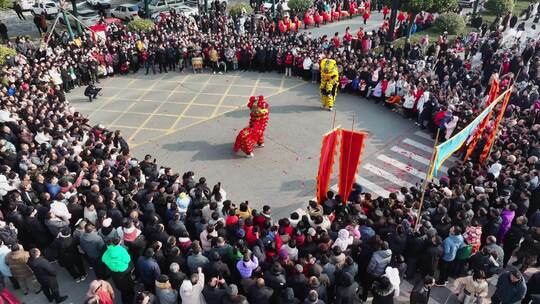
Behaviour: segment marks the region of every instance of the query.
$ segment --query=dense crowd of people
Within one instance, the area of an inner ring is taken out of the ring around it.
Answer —
[[[58,261],[78,284],[86,280],[89,270],[96,275],[87,292],[87,303],[113,303],[116,288],[122,303],[360,303],[372,295],[374,303],[392,303],[399,294],[400,281],[405,278],[416,284],[410,295],[410,303],[427,303],[434,284],[444,286],[452,276],[461,301],[475,304],[490,296],[493,303],[529,302],[540,294],[540,273],[534,272],[527,282],[522,273],[539,263],[540,247],[539,126],[540,40],[507,41],[501,27],[492,27],[449,42],[443,34],[435,44],[426,39],[398,47],[384,44],[385,32],[350,31],[330,37],[313,37],[309,32],[280,34],[266,19],[234,20],[218,9],[211,18],[192,18],[174,13],[164,16],[153,32],[133,32],[114,24],[109,27],[107,40],[96,41],[85,35],[72,41],[64,33],[39,46],[22,37],[11,43],[18,53],[1,67],[0,152],[0,273],[25,294],[42,292],[50,302],[66,301],[57,282],[57,268],[50,261]],[[159,165],[151,155],[135,159],[120,132],[93,125],[71,106],[64,95],[76,86],[96,83],[103,77],[139,71],[169,73],[188,68],[199,69],[194,62],[217,72],[240,70],[276,71],[318,82],[320,58],[335,58],[340,66],[342,91],[387,104],[433,132],[440,128],[445,140],[468,123],[481,110],[492,78],[499,78],[503,88],[513,86],[510,104],[487,164],[478,166],[476,152],[470,162],[458,163],[426,189],[424,207],[416,227],[421,189],[404,188],[388,197],[373,197],[356,184],[348,199],[330,192],[322,203],[310,202],[304,214],[293,213],[287,218],[273,218],[271,205],[256,210],[247,202],[231,202],[219,181],[212,188],[204,177],[196,178],[194,172],[176,173],[168,167]],[[488,293],[488,279],[498,276],[495,293]]]

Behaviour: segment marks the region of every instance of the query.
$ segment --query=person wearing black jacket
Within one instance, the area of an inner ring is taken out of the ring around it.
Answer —
[[[51,263],[41,256],[40,250],[36,248],[32,248],[30,251],[30,257],[27,263],[32,270],[34,274],[49,302],[55,301],[57,303],[61,303],[65,301],[69,296],[60,296],[58,283],[57,278],[57,272],[55,268],[51,264]]]
[[[486,241],[486,238],[491,235],[497,235],[499,228],[502,223],[502,218],[500,217],[500,213],[497,209],[493,208],[491,208],[489,212],[488,218],[488,222],[482,227],[482,231],[481,240],[482,245],[485,245]]]
[[[61,266],[65,267],[77,283],[86,279],[86,273],[81,255],[78,251],[77,246],[71,234],[71,229],[68,227],[64,227],[60,232],[57,237],[53,242],[52,247],[56,250],[59,262]]]
[[[522,238],[527,232],[529,228],[527,225],[527,218],[523,216],[520,216],[513,222],[510,228],[504,237],[503,242],[504,258],[502,267],[506,267],[514,251],[519,245]]]
[[[211,277],[209,281],[205,285],[203,289],[202,293],[204,297],[206,304],[222,304],[222,298],[226,296],[226,290],[228,286],[223,278],[215,277]]]
[[[430,276],[434,276],[439,260],[443,253],[441,245],[442,241],[439,236],[434,236],[422,252],[419,262],[421,274],[424,276],[428,275]]]
[[[273,290],[265,285],[265,283],[264,279],[260,278],[258,278],[255,284],[249,288],[248,292],[248,296],[247,296],[249,303],[264,304],[269,304],[272,296],[274,292]]]

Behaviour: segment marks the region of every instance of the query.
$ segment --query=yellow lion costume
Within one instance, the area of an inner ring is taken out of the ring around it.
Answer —
[[[326,59],[326,58],[321,61],[320,72],[321,70],[321,80],[320,89],[323,107],[331,111],[333,107],[339,85],[339,76],[337,64],[334,59]]]

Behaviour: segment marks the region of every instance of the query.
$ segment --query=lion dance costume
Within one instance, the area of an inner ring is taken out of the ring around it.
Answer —
[[[268,123],[269,117],[269,107],[263,96],[258,96],[257,103],[255,96],[251,96],[247,107],[251,110],[249,126],[241,130],[239,134],[237,135],[234,147],[234,151],[237,152],[241,150],[249,157],[253,157],[253,149],[256,144],[262,147],[264,146],[264,133]]]
[[[320,89],[323,107],[331,111],[333,107],[334,103],[336,97],[339,84],[339,75],[336,61],[332,59],[326,59],[326,58],[321,61],[321,80]]]

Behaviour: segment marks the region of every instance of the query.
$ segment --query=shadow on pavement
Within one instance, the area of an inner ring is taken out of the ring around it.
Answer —
[[[233,142],[229,143],[219,144],[211,144],[206,141],[184,141],[180,142],[162,145],[162,148],[166,150],[175,152],[180,151],[195,151],[196,153],[192,156],[191,161],[202,161],[223,160],[241,158],[232,152]]]

